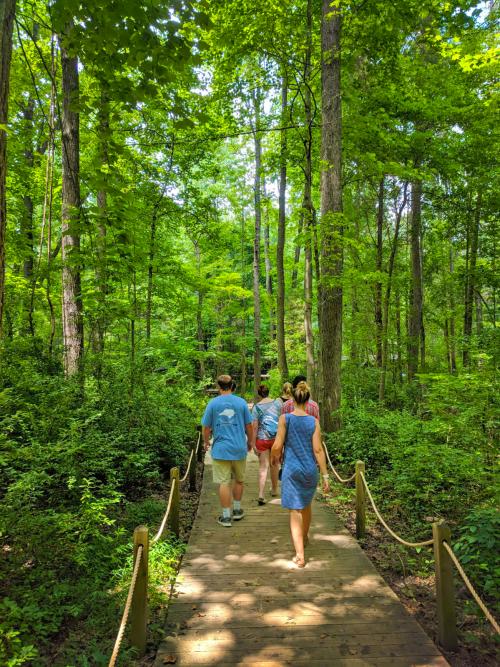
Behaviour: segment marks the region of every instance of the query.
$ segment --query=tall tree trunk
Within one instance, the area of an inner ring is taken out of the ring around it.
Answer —
[[[299,218],[298,233],[298,239],[295,241],[294,258],[291,281],[291,289],[293,290],[297,288],[298,280],[298,270],[300,259],[302,241],[301,239],[303,231],[303,226],[304,218],[301,214]]]
[[[149,341],[151,337],[152,301],[154,272],[155,251],[156,245],[157,217],[158,211],[156,206],[152,215],[150,230],[150,234],[148,258],[148,280],[147,287],[146,310],[146,339]],[[195,245],[195,253],[200,252],[195,243]]]
[[[376,339],[376,363],[378,368],[382,368],[382,358],[383,354],[382,347],[382,330],[383,326],[382,303],[382,280],[381,280],[383,256],[383,234],[384,212],[385,176],[383,176],[379,183],[377,216],[377,233],[376,256],[376,270],[379,276],[375,285],[375,317]]]
[[[312,317],[313,293],[313,260],[315,213],[312,198],[312,124],[313,120],[310,83],[311,75],[312,29],[312,1],[308,0],[307,7],[307,30],[304,75],[304,108],[307,134],[304,143],[304,183],[303,204],[305,236],[304,299],[304,321],[306,352],[306,371],[307,379],[313,397],[317,397],[315,352]]]
[[[246,306],[246,298],[243,298],[242,303],[242,309],[243,311],[241,324],[242,326],[241,345],[240,354],[240,392],[242,395],[246,392],[247,378],[246,340],[246,327],[247,323]],[[242,287],[246,288],[245,273],[246,260],[245,253],[245,210],[243,207],[241,218],[241,277]]]
[[[286,228],[286,193],[287,171],[287,139],[286,130],[282,129],[280,137],[280,159],[279,192],[278,230],[276,256],[277,286],[276,309],[277,307],[276,320],[277,349],[278,367],[282,381],[288,379],[288,367],[286,353],[285,326],[285,288],[284,255]],[[283,127],[287,111],[287,101],[288,83],[287,76],[283,72],[282,79],[281,102],[281,114]]]
[[[265,271],[265,280],[267,299],[269,306],[269,332],[271,342],[275,337],[275,318],[273,298],[272,273],[270,246],[270,227],[269,204],[267,199],[265,179],[262,179],[263,187],[263,195],[265,203],[264,230],[264,249]]]
[[[33,180],[34,153],[33,140],[33,123],[35,99],[30,97],[27,104],[23,110],[23,118],[25,122],[26,140],[26,144],[24,152],[25,162],[27,169],[27,177],[25,182],[26,190],[23,196],[23,212],[20,227],[23,255],[23,276],[29,281],[33,275],[34,260],[33,241],[33,198],[31,194],[31,184]]]
[[[482,191],[479,190],[477,197],[475,210],[473,219],[469,221],[468,230],[469,247],[468,268],[466,275],[466,284],[464,306],[464,326],[463,330],[464,334],[463,361],[464,368],[470,366],[470,340],[472,333],[473,313],[474,297],[477,287],[476,282],[476,270],[478,246],[479,231],[482,200]]]
[[[401,324],[401,299],[399,287],[397,287],[395,291],[395,316],[396,338],[396,374],[398,383],[402,384],[403,380],[402,367],[403,369],[402,358],[402,347]]]
[[[341,280],[343,268],[342,157],[341,78],[340,58],[341,54],[341,10],[339,6],[332,7],[330,0],[323,0],[322,29],[322,95],[321,188],[322,266],[322,323],[321,340],[323,383],[323,423],[326,431],[331,431],[340,427],[340,420],[337,412],[340,408],[341,394],[342,324],[342,308],[343,298]]]
[[[80,203],[79,148],[79,78],[77,57],[69,54],[65,45],[65,39],[61,39],[61,50],[63,104],[62,123],[62,243],[61,247],[62,259],[62,300],[64,364],[66,374],[72,376],[80,370],[83,357],[83,329],[80,263]]]
[[[260,289],[260,255],[261,233],[261,174],[262,170],[261,165],[261,137],[259,132],[260,126],[260,109],[261,99],[260,90],[258,89],[253,93],[254,115],[255,123],[254,134],[255,160],[254,197],[255,220],[254,235],[253,258],[253,287],[254,309],[254,393],[257,398],[257,389],[260,384],[261,378],[261,312]]]
[[[421,209],[422,183],[419,179],[412,182],[412,195],[411,202],[412,206],[410,235],[411,243],[411,299],[408,328],[408,377],[410,382],[418,371],[419,351],[422,329],[422,308],[423,296],[421,267],[422,269],[420,241],[421,237]]]
[[[202,380],[205,376],[205,361],[204,359],[205,347],[203,325],[203,291],[201,287],[201,254],[199,244],[198,242],[194,241],[194,245],[198,278],[197,303],[196,317],[197,327],[197,345],[199,357],[199,362],[198,366],[199,374],[199,379]]]
[[[449,336],[450,358],[450,373],[455,374],[457,369],[456,360],[456,349],[455,326],[455,299],[453,285],[454,263],[453,247],[451,237],[449,240],[449,268],[450,278],[449,301],[450,316],[449,319]]]
[[[392,288],[392,278],[394,271],[394,267],[398,246],[400,225],[403,212],[406,206],[407,196],[407,185],[405,182],[403,200],[396,213],[394,233],[387,270],[387,281],[385,293],[385,297],[383,302],[382,325],[381,337],[382,343],[382,349],[381,370],[379,384],[379,402],[385,401],[385,388],[388,363],[388,338],[389,320],[390,300]]]
[[[5,129],[8,119],[9,84],[12,49],[12,35],[16,4],[16,0],[3,0],[0,4],[0,332],[1,334],[5,299],[5,255],[7,211],[6,202],[7,143],[7,133]]]
[[[102,182],[97,193],[98,221],[97,238],[97,264],[96,277],[99,305],[99,310],[97,320],[97,339],[95,343],[96,352],[102,356],[104,349],[104,345],[106,325],[106,313],[107,277],[106,254],[108,218],[108,184],[109,162],[109,143],[110,121],[109,96],[106,89],[101,83],[101,101],[98,113],[98,121],[99,161],[101,169],[100,177]],[[99,371],[102,363],[99,360]]]

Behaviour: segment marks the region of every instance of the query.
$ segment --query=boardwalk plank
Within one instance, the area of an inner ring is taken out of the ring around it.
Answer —
[[[211,465],[208,457],[198,513],[176,585],[166,624],[167,636],[159,651],[154,665],[175,664],[181,667],[210,664],[218,667],[255,665],[266,667],[335,665],[339,667],[364,667],[368,665],[384,667],[446,667],[447,663],[432,642],[405,609],[352,537],[329,508],[318,502],[314,502],[311,542],[306,552],[307,566],[302,570],[293,567],[287,513],[276,498],[260,508],[254,500],[258,467],[253,456],[249,458],[244,506],[246,517],[229,529],[218,526],[216,520],[219,510],[216,494],[211,482]]]

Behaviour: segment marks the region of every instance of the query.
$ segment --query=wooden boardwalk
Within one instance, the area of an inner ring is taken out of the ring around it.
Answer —
[[[247,516],[228,529],[217,524],[218,502],[212,479],[211,463],[208,455],[199,508],[168,613],[166,635],[157,655],[154,667],[173,664],[183,667],[199,665],[280,667],[287,665],[358,667],[371,665],[392,667],[425,666],[443,667],[448,664],[418,624],[406,611],[353,538],[330,509],[313,500],[312,540],[306,551],[307,566],[303,570],[290,567],[292,551],[288,528],[288,514],[275,498],[262,508],[256,504],[258,463],[252,453],[248,460],[245,494],[242,505]]]

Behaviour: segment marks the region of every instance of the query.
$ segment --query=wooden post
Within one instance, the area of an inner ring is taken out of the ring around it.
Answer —
[[[189,492],[196,492],[197,463],[197,459],[195,450],[196,448],[197,442],[193,442],[192,449],[193,454],[192,454],[189,471]]]
[[[355,465],[355,477],[356,499],[356,534],[357,538],[362,538],[365,534],[365,525],[366,521],[365,516],[366,509],[365,504],[365,490],[361,474],[365,472],[365,463],[362,461],[357,461]]]
[[[438,640],[444,649],[453,651],[458,649],[455,605],[454,596],[453,569],[453,563],[443,545],[444,540],[451,546],[451,536],[450,527],[443,521],[433,523],[434,552],[435,564],[436,595],[438,623]]]
[[[170,527],[173,533],[179,538],[179,518],[180,496],[179,469],[175,467],[170,470],[170,476],[171,484],[175,484],[172,500],[172,505],[170,517]]]
[[[148,572],[149,532],[147,526],[142,525],[135,528],[134,533],[134,553],[133,558],[135,566],[139,546],[142,546],[142,554],[132,601],[130,615],[130,640],[131,644],[138,652],[140,656],[144,655],[146,649],[148,605],[147,595],[148,587]]]

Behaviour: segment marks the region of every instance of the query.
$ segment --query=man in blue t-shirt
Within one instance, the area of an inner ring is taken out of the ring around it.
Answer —
[[[228,375],[220,375],[217,380],[219,388],[219,396],[209,401],[202,419],[205,452],[209,449],[211,436],[213,436],[212,448],[213,474],[214,483],[219,484],[219,496],[223,514],[218,518],[218,523],[226,527],[231,527],[232,519],[239,520],[243,518],[244,512],[241,507],[247,453],[251,448],[253,432],[253,420],[245,400],[232,393],[232,378]],[[233,499],[233,510],[231,519],[231,499]]]

